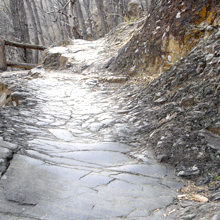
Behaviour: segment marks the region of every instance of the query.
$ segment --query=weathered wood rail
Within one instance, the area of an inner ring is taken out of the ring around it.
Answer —
[[[47,49],[47,47],[38,45],[35,45],[23,43],[14,42],[2,39],[0,39],[0,70],[5,71],[7,70],[7,67],[22,68],[27,69],[31,69],[37,66],[37,64],[26,63],[22,63],[10,61],[7,61],[6,57],[6,53],[5,48],[6,45],[21,48],[23,48],[25,53],[26,53],[26,49],[43,50]]]

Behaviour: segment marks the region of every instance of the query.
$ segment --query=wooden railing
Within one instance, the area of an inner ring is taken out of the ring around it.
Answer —
[[[23,43],[19,43],[6,40],[2,39],[0,39],[0,70],[5,71],[7,70],[7,67],[22,68],[27,69],[31,69],[37,66],[37,64],[26,63],[22,63],[10,61],[7,61],[6,56],[5,45],[9,45],[10,46],[22,48],[24,49],[24,53],[26,53],[26,49],[43,50],[47,49],[47,47],[36,45],[29,44]]]

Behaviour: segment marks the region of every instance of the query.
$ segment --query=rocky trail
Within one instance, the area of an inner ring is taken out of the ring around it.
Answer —
[[[1,133],[2,139],[0,143],[1,160],[0,203],[0,220],[14,220],[21,219],[25,220],[96,219],[175,219],[173,215],[168,215],[166,207],[173,203],[173,199],[178,195],[177,190],[184,184],[173,174],[173,169],[166,165],[157,163],[151,150],[145,152],[145,156],[134,157],[133,149],[138,148],[141,144],[136,134],[141,125],[137,126],[135,122],[135,112],[126,110],[134,107],[131,101],[129,106],[130,92],[137,89],[134,84],[124,84],[125,77],[113,76],[100,68],[110,58],[103,55],[107,50],[102,42],[95,42],[75,41],[69,50],[60,47],[54,49],[56,54],[58,49],[63,51],[71,61],[72,67],[67,70],[62,70],[45,71],[42,67],[31,71],[7,72],[1,74],[1,82],[7,85],[12,92],[10,102],[16,107],[5,107],[0,111],[1,119]]]
[[[220,79],[219,56],[220,34],[219,30],[214,30],[212,35],[203,39],[192,51],[156,79],[149,82],[144,77],[133,76],[129,72],[113,73],[111,70],[114,63],[126,49],[132,35],[142,23],[141,21],[133,26],[125,25],[110,33],[106,38],[91,42],[80,40],[72,41],[63,46],[52,47],[46,53],[42,66],[32,70],[1,73],[1,89],[0,106],[4,106],[0,111],[0,171],[1,175],[0,186],[0,220],[36,219],[40,220],[73,219],[185,219],[205,219],[220,220],[220,201],[219,145]],[[128,53],[129,58],[134,55]]]

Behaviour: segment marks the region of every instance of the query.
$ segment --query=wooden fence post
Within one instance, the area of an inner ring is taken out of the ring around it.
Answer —
[[[0,39],[0,70],[5,71],[7,70],[6,53],[5,50],[5,41],[2,39]]]

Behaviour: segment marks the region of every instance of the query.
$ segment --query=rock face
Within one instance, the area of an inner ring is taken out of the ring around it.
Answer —
[[[9,165],[9,162],[12,158],[13,154],[17,149],[18,148],[17,145],[7,142],[0,140],[0,176],[4,173]]]
[[[134,95],[133,99],[142,101],[151,105],[150,110],[148,105],[140,115],[140,121],[144,118],[150,118],[148,125],[142,128],[141,132],[146,134],[147,145],[155,149],[159,159],[162,155],[166,155],[167,161],[176,167],[177,173],[181,176],[192,178],[194,176],[212,171],[213,172],[218,170],[220,166],[220,135],[219,131],[220,113],[220,58],[219,54],[220,44],[220,31],[207,38],[209,39],[202,42],[189,53],[186,57],[182,59],[161,75],[146,87],[142,89],[138,95]]]
[[[43,61],[43,63],[41,64],[43,64],[45,68],[55,69],[55,70],[67,68],[66,67],[68,59],[64,57],[62,57],[60,53],[56,52],[58,53],[52,53],[47,55]]]
[[[137,31],[137,33],[125,47],[115,63],[111,65],[111,69],[116,69],[122,72],[130,72],[131,74],[138,73],[155,74],[162,73],[183,57],[199,43],[202,38],[210,36],[211,32],[217,29],[220,23],[219,14],[219,1],[215,0],[200,0],[196,1],[192,0],[186,1],[179,1],[173,0],[169,1],[159,0],[154,4],[152,4],[147,18],[141,30]]]

